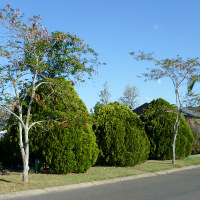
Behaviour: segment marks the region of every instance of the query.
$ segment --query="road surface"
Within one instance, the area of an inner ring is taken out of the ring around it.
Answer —
[[[119,182],[118,183],[108,184],[79,189],[71,190],[71,191],[51,193],[43,195],[24,198],[22,199],[25,200],[200,200],[200,168],[196,169],[192,169],[174,173],[146,178],[139,179]],[[21,198],[17,198],[14,200],[22,200]]]

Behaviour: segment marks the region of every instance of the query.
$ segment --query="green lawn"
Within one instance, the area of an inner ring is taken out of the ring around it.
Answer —
[[[42,188],[74,184],[102,180],[115,178],[129,176],[146,173],[150,172],[154,172],[164,170],[183,167],[185,166],[196,165],[200,164],[200,155],[195,156],[191,156],[182,160],[177,160],[175,165],[171,165],[171,160],[163,161],[150,160],[146,162],[136,166],[132,167],[92,167],[89,169],[87,173],[77,174],[60,175],[50,174],[29,174],[29,183],[22,183],[22,174],[15,172],[9,172],[4,175],[0,175],[0,194],[19,191],[35,189],[42,189]]]

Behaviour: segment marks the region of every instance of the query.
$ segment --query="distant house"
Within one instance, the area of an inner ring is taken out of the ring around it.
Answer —
[[[186,107],[182,109],[182,114],[187,118],[185,119],[190,118],[192,118],[190,117],[195,118],[199,118],[200,120],[200,107]],[[140,115],[143,111],[146,107],[147,109],[147,107],[149,103],[145,103],[133,110],[133,112],[135,112],[139,117]]]
[[[182,109],[182,114],[187,118],[192,117],[196,118],[200,118],[200,107],[186,107]]]
[[[184,108],[182,113],[183,113],[189,125],[193,132],[194,138],[193,153],[200,153],[200,141],[199,143],[200,139],[200,107],[186,107],[188,108]]]

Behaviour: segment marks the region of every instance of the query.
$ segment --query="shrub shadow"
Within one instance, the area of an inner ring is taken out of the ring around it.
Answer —
[[[4,179],[0,179],[1,182],[11,183],[11,181],[8,181]]]

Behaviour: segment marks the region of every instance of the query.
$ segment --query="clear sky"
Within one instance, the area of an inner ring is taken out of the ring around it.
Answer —
[[[146,52],[155,52],[155,56],[160,59],[165,58],[172,58],[179,54],[184,58],[192,58],[200,56],[200,0],[99,0],[6,0],[0,0],[0,6],[4,7],[9,1],[14,8],[18,8],[28,17],[40,14],[43,19],[43,24],[50,31],[60,31],[73,33],[80,37],[96,51],[98,52],[100,61],[107,63],[107,65],[98,67],[98,75],[94,76],[92,80],[85,81],[86,83],[76,86],[76,90],[81,98],[89,109],[93,107],[99,99],[100,92],[103,88],[103,84],[107,81],[111,95],[111,102],[116,101],[120,98],[126,85],[130,84],[136,86],[140,92],[139,105],[160,97],[165,99],[171,103],[175,103],[175,97],[172,83],[168,79],[164,79],[158,82],[150,81],[146,82],[136,76],[144,73],[149,65],[147,62],[136,62],[128,53],[134,51],[143,50]]]

